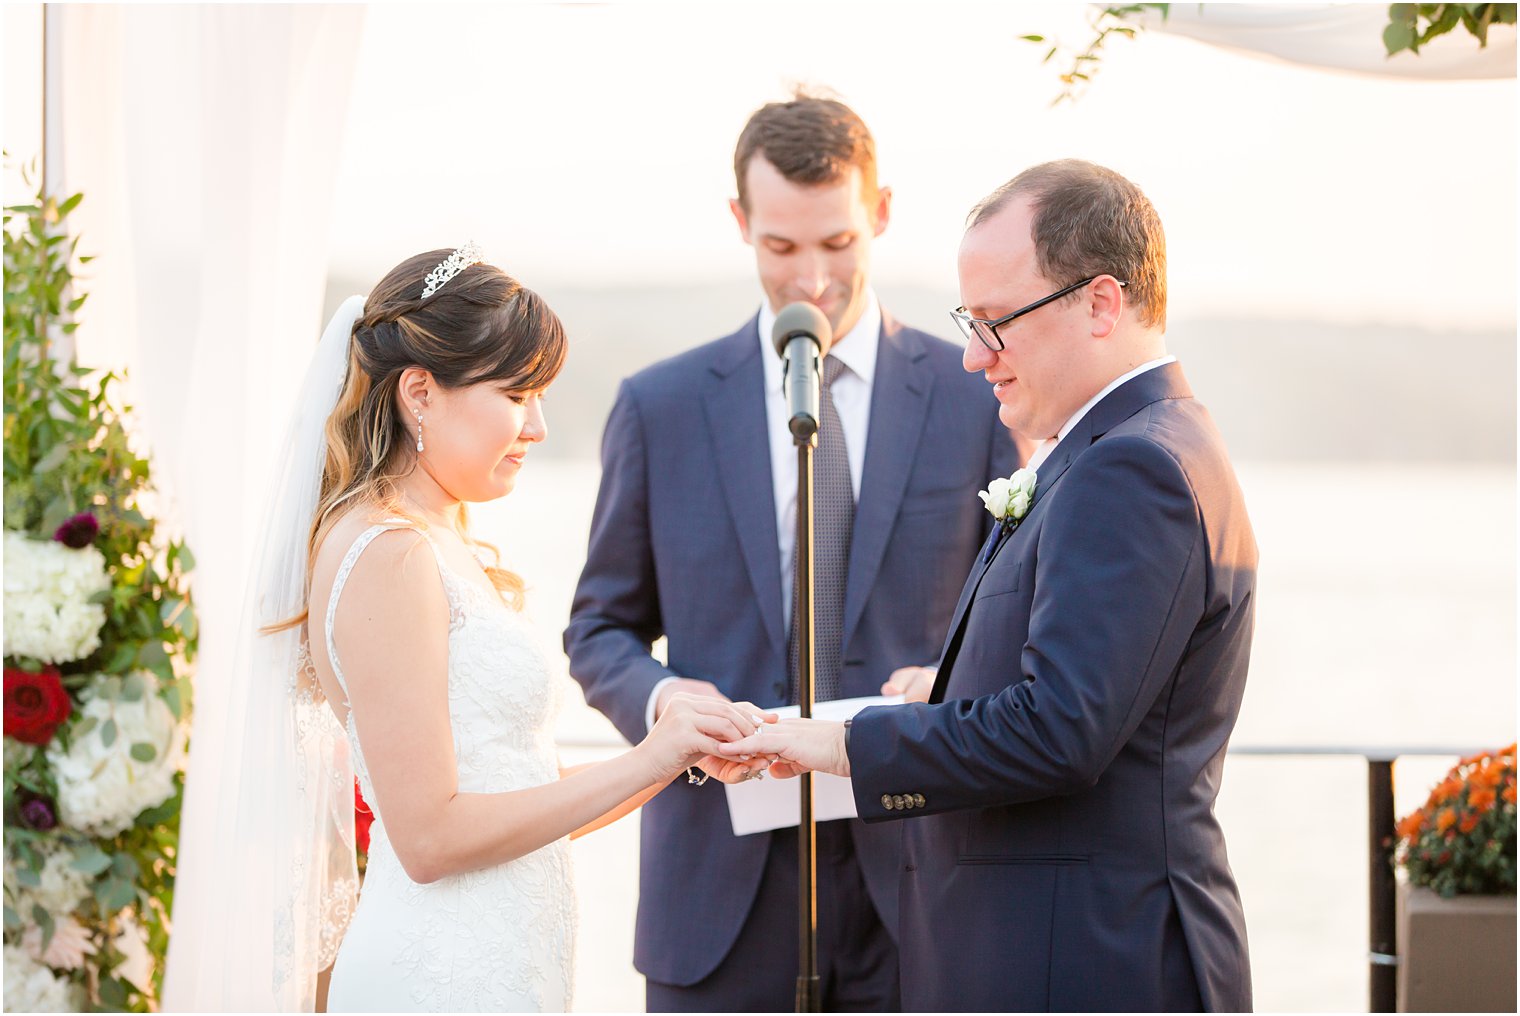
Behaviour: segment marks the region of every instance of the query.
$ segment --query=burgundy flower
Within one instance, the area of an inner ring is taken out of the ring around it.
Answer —
[[[99,533],[99,523],[92,513],[84,512],[70,518],[57,528],[53,536],[54,540],[74,549],[81,549],[91,544]]]
[[[27,794],[21,806],[20,813],[22,821],[32,829],[40,831],[50,830],[56,826],[57,821],[53,803],[44,796]]]
[[[35,673],[12,667],[3,667],[4,707],[4,735],[30,744],[45,745],[51,740],[57,727],[70,716],[72,704],[56,667],[49,666]]]

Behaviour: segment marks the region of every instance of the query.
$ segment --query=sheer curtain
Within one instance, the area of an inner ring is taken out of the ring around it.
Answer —
[[[236,875],[207,848],[217,798],[243,774],[232,770],[240,731],[221,676],[228,672],[265,478],[321,327],[334,182],[363,18],[362,6],[189,5],[181,6],[67,6],[62,11],[63,186],[87,194],[73,218],[82,253],[99,255],[83,272],[91,298],[82,310],[77,349],[80,363],[129,369],[129,395],[153,458],[164,516],[181,530],[198,560],[192,583],[200,625],[193,737],[181,838],[176,911]],[[171,940],[165,1008],[198,1008],[221,976],[219,950],[177,934]]]
[[[1267,59],[1369,75],[1432,80],[1512,78],[1516,76],[1516,28],[1511,25],[1491,25],[1484,48],[1462,27],[1421,47],[1419,54],[1403,51],[1389,58],[1381,37],[1388,20],[1388,5],[1367,3],[1295,4],[1172,3],[1166,17],[1150,9],[1140,16],[1147,27]]]

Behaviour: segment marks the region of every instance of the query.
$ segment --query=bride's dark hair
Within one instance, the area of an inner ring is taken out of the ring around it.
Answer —
[[[400,503],[398,481],[415,468],[414,438],[400,409],[397,391],[401,373],[413,365],[427,370],[442,389],[455,389],[483,382],[502,382],[525,392],[544,388],[557,376],[565,361],[567,342],[562,323],[542,298],[493,265],[481,263],[469,266],[424,300],[425,277],[454,252],[447,249],[419,253],[396,266],[372,289],[351,334],[347,372],[337,403],[326,424],[327,451],[318,504],[308,544],[308,577],[316,549],[350,503],[370,503],[388,516],[411,516]],[[522,608],[524,584],[520,577],[496,565],[486,567],[488,577],[514,607]],[[497,555],[494,547],[468,536],[465,510],[460,506],[460,537]],[[273,628],[290,627],[306,621],[303,614]]]

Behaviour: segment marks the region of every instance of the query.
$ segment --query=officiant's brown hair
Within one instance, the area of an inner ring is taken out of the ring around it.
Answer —
[[[877,190],[876,156],[873,136],[862,119],[848,106],[837,99],[797,91],[790,101],[768,103],[751,115],[736,144],[734,167],[740,207],[749,212],[746,173],[753,156],[760,154],[790,182],[808,185],[833,184],[845,177],[852,166],[861,171],[862,193],[868,207],[874,207]]]
[[[544,388],[557,376],[565,361],[568,341],[561,321],[542,298],[497,267],[482,262],[468,266],[424,299],[425,277],[455,252],[442,248],[408,258],[384,276],[369,295],[351,333],[347,373],[336,404],[326,423],[327,451],[318,504],[308,546],[308,579],[317,548],[350,503],[370,502],[386,515],[411,516],[400,498],[398,482],[416,466],[416,452],[398,396],[399,377],[408,367],[422,367],[445,390],[496,381],[525,392]],[[524,583],[520,577],[493,564],[485,569],[492,583],[515,608],[522,609]],[[497,549],[468,535],[466,512],[461,505],[459,529],[462,538],[495,554]],[[270,628],[275,630],[304,622],[303,615]]]

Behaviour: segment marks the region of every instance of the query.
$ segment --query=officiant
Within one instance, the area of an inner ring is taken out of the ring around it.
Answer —
[[[989,528],[975,491],[1014,468],[1014,448],[985,382],[961,369],[961,347],[900,323],[882,308],[870,283],[870,251],[890,222],[891,190],[877,183],[874,139],[861,118],[839,100],[801,94],[756,110],[742,131],[734,156],[737,197],[729,202],[741,238],[754,249],[763,301],[735,332],[647,368],[623,381],[605,428],[600,490],[565,643],[572,675],[630,742],[643,738],[672,694],[683,691],[771,705],[797,702],[795,561],[796,459],[770,326],[788,303],[810,301],[828,317],[835,340],[823,363],[820,434],[814,464],[816,685],[818,700],[878,694],[900,669],[934,664],[964,576]],[[643,808],[635,965],[646,977],[648,1011],[790,1011],[797,977],[797,845],[795,828],[734,836],[723,790],[711,784],[672,786]],[[900,1010],[897,916],[898,830],[845,819],[819,824],[817,853],[819,978],[825,1011]],[[667,639],[667,663],[651,656],[651,644]]]

